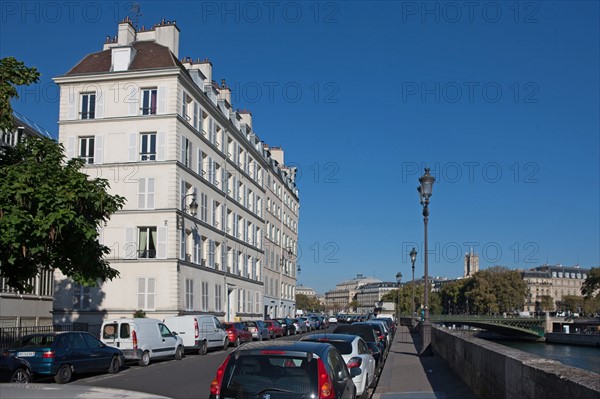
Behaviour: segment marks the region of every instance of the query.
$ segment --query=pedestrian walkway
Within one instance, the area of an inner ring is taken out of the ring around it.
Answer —
[[[467,386],[450,368],[445,361],[438,356],[421,357],[417,356],[417,350],[420,346],[420,338],[418,334],[411,334],[406,326],[400,326],[394,338],[385,366],[371,399],[477,399],[477,397]]]

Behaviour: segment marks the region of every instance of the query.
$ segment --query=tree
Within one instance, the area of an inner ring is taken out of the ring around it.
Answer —
[[[15,59],[13,56],[0,59],[0,131],[9,131],[13,129],[13,121],[12,108],[10,102],[12,98],[18,98],[18,92],[16,86],[21,85],[27,85],[38,82],[40,74],[35,67],[26,67],[24,63]]]
[[[319,312],[325,309],[324,307],[316,297],[309,296],[302,294],[296,294],[296,309],[301,310],[312,312]]]
[[[581,293],[587,298],[600,298],[600,267],[592,267],[583,284],[581,289]]]
[[[527,296],[527,285],[518,271],[499,266],[497,266],[474,273],[472,278],[468,279],[465,287],[466,291],[466,296],[469,301],[469,310],[478,313],[497,313],[508,312],[521,309]]]
[[[65,160],[64,147],[47,138],[29,138],[15,147],[3,147],[0,151],[0,236],[0,277],[5,277],[9,285],[21,291],[29,291],[32,287],[27,281],[38,274],[40,268],[58,269],[79,284],[94,285],[99,281],[107,281],[119,275],[118,271],[110,267],[104,256],[110,253],[110,249],[98,242],[98,227],[124,205],[125,198],[107,193],[109,185],[106,179],[90,179],[81,170],[83,163],[80,159]]]
[[[548,295],[543,295],[539,297],[540,301],[540,307],[542,311],[554,310],[554,300],[552,296]]]

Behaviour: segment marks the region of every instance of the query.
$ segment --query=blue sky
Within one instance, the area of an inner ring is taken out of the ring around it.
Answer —
[[[234,1],[168,2],[140,1],[139,25],[151,26],[162,19],[175,20],[181,30],[179,57],[208,58],[213,62],[213,79],[225,78],[232,89],[234,106],[252,110],[256,133],[270,145],[284,146],[286,162],[298,167],[301,202],[300,231],[300,282],[322,293],[359,273],[393,282],[398,271],[410,278],[409,249],[417,247],[416,277],[423,275],[423,222],[416,187],[426,165],[436,178],[430,205],[429,236],[429,275],[455,277],[463,274],[463,255],[471,246],[479,253],[481,268],[498,265],[528,269],[545,263],[590,267],[600,265],[600,230],[599,1],[448,2],[422,1],[345,2],[313,1],[238,2]],[[106,35],[116,35],[118,21],[130,14],[128,2],[35,2],[1,1],[0,56],[14,56],[43,73],[41,83],[22,90],[13,108],[57,134],[58,94],[51,78],[65,73],[88,53],[100,51]]]

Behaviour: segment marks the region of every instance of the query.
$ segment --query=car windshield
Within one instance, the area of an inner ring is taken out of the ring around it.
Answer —
[[[271,399],[296,398],[308,398],[316,394],[317,378],[317,360],[313,358],[310,362],[306,357],[293,356],[280,353],[276,354],[256,354],[240,355],[237,359],[231,356],[224,375],[222,387],[222,397],[251,398],[258,396],[263,397],[267,393]]]

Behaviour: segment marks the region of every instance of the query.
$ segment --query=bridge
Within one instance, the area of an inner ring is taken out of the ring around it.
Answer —
[[[513,337],[518,336],[523,338],[536,339],[544,337],[546,329],[546,322],[545,318],[525,317],[514,317],[466,315],[430,315],[431,323],[449,325],[465,325],[482,329],[503,335]]]

